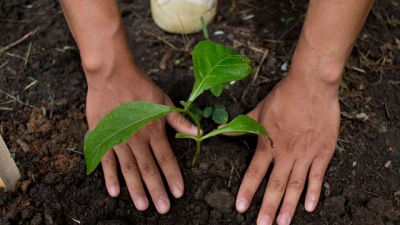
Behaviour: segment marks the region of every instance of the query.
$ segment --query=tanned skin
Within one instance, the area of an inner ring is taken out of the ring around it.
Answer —
[[[318,203],[325,171],[334,152],[338,136],[340,117],[338,90],[345,63],[353,47],[359,33],[373,4],[373,0],[310,0],[304,25],[294,54],[289,72],[276,86],[248,115],[264,125],[275,142],[272,149],[267,139],[260,137],[255,154],[247,170],[237,196],[236,207],[239,212],[246,212],[271,163],[273,167],[264,196],[257,221],[258,225],[270,225],[275,218],[279,225],[290,224],[303,189],[308,188],[304,204],[307,211],[312,212]],[[130,50],[116,1],[104,0],[60,0],[68,24],[80,51],[83,67],[88,84],[87,105],[88,126],[92,130],[107,113],[120,104],[130,101],[145,100],[161,104],[172,105],[171,101],[137,66]],[[196,135],[196,128],[181,115],[173,113],[164,118],[151,123],[132,136],[127,143],[113,148],[102,158],[102,163],[107,189],[111,196],[119,196],[120,190],[116,164],[118,160],[132,199],[138,211],[148,209],[149,201],[144,190],[144,185],[148,189],[152,200],[159,213],[168,213],[170,206],[168,196],[160,174],[162,172],[174,197],[178,198],[182,196],[184,189],[183,179],[176,159],[165,135],[165,122],[180,132]],[[308,187],[304,186],[308,178]],[[156,167],[160,165],[161,171]],[[282,202],[279,212],[277,210]]]

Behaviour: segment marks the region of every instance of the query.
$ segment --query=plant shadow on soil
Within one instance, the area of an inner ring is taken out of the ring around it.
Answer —
[[[85,114],[85,103],[86,85],[77,50],[65,46],[75,46],[57,1],[32,1],[13,0],[0,2],[0,46],[5,46],[17,40],[30,31],[39,27],[39,31],[0,56],[0,131],[11,151],[15,154],[22,176],[14,194],[0,189],[0,224],[245,224],[254,224],[261,204],[267,177],[263,182],[247,212],[239,215],[234,207],[234,202],[241,180],[255,150],[256,137],[215,137],[205,142],[196,167],[189,166],[194,153],[194,145],[190,141],[173,139],[173,130],[168,131],[169,139],[179,161],[185,182],[185,195],[180,199],[171,199],[171,211],[165,215],[158,214],[153,206],[143,212],[135,210],[126,187],[122,187],[121,195],[115,199],[107,195],[101,168],[89,176],[85,175],[84,156],[71,150],[82,151],[83,139],[87,129]],[[301,200],[292,224],[400,224],[400,121],[399,117],[400,81],[398,60],[400,56],[399,3],[395,1],[376,1],[346,66],[343,79],[348,86],[340,91],[342,126],[337,149],[326,172],[320,200],[314,213],[307,213]],[[289,63],[303,20],[290,22],[287,27],[280,19],[294,17],[298,20],[301,12],[305,12],[307,4],[303,1],[295,1],[295,7],[288,1],[236,1],[236,8],[231,8],[231,1],[220,1],[217,17],[209,27],[211,40],[231,47],[252,59],[260,69],[255,85],[251,85],[253,75],[236,83],[216,101],[226,106],[231,117],[248,112],[262,99],[285,74],[281,69],[282,64]],[[188,36],[189,42],[183,42],[181,36],[164,33],[155,26],[151,19],[148,1],[122,1],[120,5],[132,49],[140,66],[176,103],[189,95],[193,80],[190,51],[183,51],[185,44],[192,48],[194,44],[203,39],[202,34]],[[160,59],[171,49],[171,44],[176,48],[163,71],[159,66]],[[206,96],[195,102],[202,107],[210,101]],[[28,63],[14,55],[25,57],[30,47]],[[268,49],[269,53],[264,63],[259,65],[264,53]],[[212,35],[217,30],[225,31],[223,35]],[[35,79],[38,83],[27,88]],[[173,65],[176,60],[180,61],[180,65]],[[206,122],[207,130],[212,128]]]

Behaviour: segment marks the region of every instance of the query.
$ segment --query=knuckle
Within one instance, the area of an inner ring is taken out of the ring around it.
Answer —
[[[278,192],[283,192],[285,190],[285,186],[284,182],[280,181],[282,180],[276,179],[275,180],[271,180],[268,184],[267,188],[271,189]]]
[[[160,166],[162,166],[170,163],[174,161],[175,159],[175,155],[173,153],[169,152],[164,152],[166,153],[161,153],[157,160]]]
[[[304,186],[304,183],[299,180],[293,180],[288,183],[288,188],[299,190],[302,190]]]
[[[180,115],[181,114],[177,114],[176,117],[176,118],[178,122],[178,124],[182,124],[182,125],[188,122],[186,118],[185,117]]]
[[[138,167],[135,163],[129,162],[131,163],[127,163],[123,164],[121,169],[122,171],[122,173],[126,174],[130,174],[134,173],[138,171]]]
[[[159,127],[160,129],[159,124],[157,120],[155,120],[148,122],[147,127],[147,129],[149,129],[151,131],[155,131],[159,129]]]
[[[141,166],[140,171],[143,177],[151,177],[156,175],[158,170],[157,169],[155,164],[151,163],[146,163]]]
[[[103,157],[102,162],[101,160],[103,168],[115,168],[116,164],[116,161],[114,159],[107,157]]]
[[[322,181],[324,178],[324,173],[316,172],[315,173],[311,173],[310,176],[310,178],[318,182],[322,182]]]
[[[143,187],[140,185],[129,185],[128,188],[130,194],[134,196],[137,196],[144,195]]]
[[[264,212],[276,214],[274,213],[277,211],[277,207],[273,206],[275,205],[270,204],[266,204],[266,205],[262,207],[262,209]]]
[[[264,177],[259,168],[255,166],[249,166],[249,168],[247,170],[246,174],[249,178],[254,179],[258,181],[261,181],[263,178]]]

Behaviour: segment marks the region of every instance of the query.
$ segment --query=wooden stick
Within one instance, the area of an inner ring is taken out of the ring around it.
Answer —
[[[5,188],[10,191],[14,191],[16,182],[20,179],[21,176],[19,171],[13,159],[10,154],[10,152],[7,147],[1,135],[0,136],[0,188]]]

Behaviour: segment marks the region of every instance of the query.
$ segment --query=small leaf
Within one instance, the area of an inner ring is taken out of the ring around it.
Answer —
[[[142,101],[136,101],[123,104],[115,108],[101,120],[94,130],[89,133],[86,138],[84,144],[84,153],[86,162],[87,174],[90,174],[97,166],[106,152],[115,146],[124,143],[135,133],[146,124],[151,121],[162,117],[174,110],[168,106]]]
[[[206,23],[203,16],[200,17],[201,22],[201,26],[203,31],[203,34],[205,38],[206,39],[208,40],[209,39],[209,35]]]
[[[250,59],[237,53],[233,50],[222,45],[214,43],[210,41],[202,41],[195,46],[193,53],[193,63],[195,78],[193,89],[189,98],[189,101],[193,101],[203,92],[217,85],[232,81],[239,80],[247,76],[252,70]]]
[[[203,111],[199,108],[192,105],[191,104],[189,111],[195,115],[197,119],[198,120],[200,121],[201,120],[203,115]]]
[[[288,17],[290,18],[281,17],[281,22],[282,20],[283,24],[284,22],[287,27],[288,25],[290,22],[290,21],[294,21],[295,19],[295,17]]]
[[[211,107],[206,107],[203,111],[203,116],[204,118],[208,118],[212,115],[213,111],[213,108]]]
[[[216,85],[210,88],[211,93],[216,97],[218,97],[223,93],[221,92],[225,89],[224,88],[223,84],[219,84],[217,85]]]
[[[340,82],[340,87],[343,89],[348,89],[347,83],[342,79]]]
[[[256,121],[249,117],[245,115],[240,115],[235,118],[229,123],[224,126],[209,133],[202,137],[202,140],[214,136],[225,133],[237,134],[241,135],[242,134],[248,133],[259,134],[265,136],[269,135],[268,134],[263,125],[262,125]]]
[[[215,108],[213,112],[212,117],[213,121],[218,124],[226,124],[228,120],[228,114],[225,109],[221,108]]]
[[[185,101],[180,101],[180,103],[183,107],[187,107],[186,106],[187,103]]]
[[[229,83],[221,83],[223,84],[219,84],[210,88],[211,93],[216,97],[218,97],[222,94],[223,90],[225,90],[229,89]]]
[[[229,83],[224,83],[224,89],[227,90],[228,90],[230,86]],[[233,82],[234,82],[234,81],[233,80]]]
[[[175,138],[183,138],[192,139],[196,140],[196,137],[191,135],[179,132],[177,134],[176,132]]]

